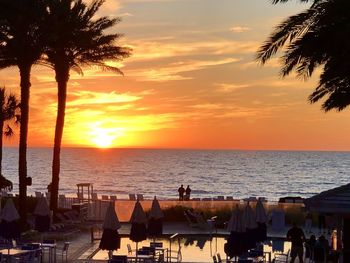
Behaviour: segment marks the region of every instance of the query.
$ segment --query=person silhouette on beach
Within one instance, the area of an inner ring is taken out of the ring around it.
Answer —
[[[185,200],[190,200],[191,189],[190,189],[189,185],[188,185],[185,191]]]
[[[288,230],[287,234],[287,238],[290,242],[291,240],[291,251],[290,256],[291,254],[291,259],[290,263],[294,263],[296,257],[298,256],[299,262],[302,263],[303,263],[303,243],[305,240],[305,235],[302,229],[298,227],[296,223],[294,222],[292,228]]]
[[[179,196],[179,200],[182,201],[184,200],[184,197],[185,189],[182,184],[181,185],[178,190]]]

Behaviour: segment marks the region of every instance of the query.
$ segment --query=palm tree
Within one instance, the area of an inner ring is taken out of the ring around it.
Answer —
[[[20,74],[21,102],[20,106],[21,114],[20,127],[19,150],[19,211],[22,223],[26,222],[26,213],[27,177],[27,140],[29,112],[29,101],[31,84],[30,79],[31,69],[34,64],[39,63],[43,51],[42,44],[42,34],[39,26],[42,21],[43,13],[45,9],[42,0],[0,0],[0,69],[17,66]]]
[[[67,85],[71,68],[81,74],[82,72],[81,66],[89,66],[94,65],[106,70],[111,70],[122,75],[122,73],[117,67],[106,65],[105,60],[120,60],[130,55],[130,50],[116,45],[116,41],[120,38],[120,34],[105,34],[104,31],[110,29],[121,20],[104,17],[93,19],[96,13],[104,2],[104,0],[94,0],[90,5],[86,5],[82,0],[52,0],[48,2],[46,22],[48,26],[47,33],[47,48],[45,52],[47,56],[47,63],[55,70],[55,76],[58,87],[58,99],[57,114],[54,143],[52,168],[51,197],[50,206],[53,211],[57,211],[57,204],[59,184],[60,162],[60,153],[64,124],[67,90]]]
[[[347,107],[350,103],[350,11],[350,1],[346,0],[313,0],[311,6],[306,10],[296,15],[289,17],[278,26],[258,52],[258,59],[263,64],[284,47],[284,53],[282,57],[283,63],[281,71],[283,77],[294,71],[301,77],[307,79],[311,77],[318,67],[322,72],[320,76],[318,85],[309,97],[309,102],[314,103],[325,97],[322,107],[326,112],[332,109],[340,111]],[[274,3],[283,2],[287,2],[287,0],[275,0]],[[303,2],[309,2],[306,0],[299,0]]]
[[[14,94],[6,94],[6,89],[4,88],[0,88],[0,134],[1,132],[0,139],[0,176],[2,173],[2,163],[3,135],[5,135],[5,137],[10,137],[14,134],[13,130],[9,124],[10,123],[7,123],[12,121],[16,124],[18,123],[20,119],[19,110],[20,105],[17,98]],[[6,128],[4,131],[4,127],[7,122]]]

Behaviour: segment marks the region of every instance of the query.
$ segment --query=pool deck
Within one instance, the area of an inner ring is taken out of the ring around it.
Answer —
[[[84,231],[72,237],[69,241],[71,242],[70,245],[68,255],[69,262],[74,263],[80,263],[97,262],[92,260],[88,260],[88,257],[97,249],[99,245],[99,241],[91,242],[91,235],[89,231]],[[171,235],[177,233],[181,235],[210,235],[211,231],[191,227],[184,223],[165,223],[163,229],[163,233],[170,236]],[[285,236],[290,226],[286,226],[285,228],[278,231],[274,231],[270,228],[268,228],[268,236],[272,239],[285,239]],[[131,224],[124,223],[119,231],[122,236],[129,236]],[[57,258],[57,262],[60,263],[62,262],[61,257],[61,249],[63,246],[64,241],[58,241]],[[222,229],[218,229],[217,232],[218,235],[228,235],[228,231]],[[313,228],[311,232],[317,236],[320,234],[317,228]],[[310,233],[305,233],[307,238],[312,234]],[[212,234],[216,234],[215,230]],[[329,237],[326,233],[325,236]]]

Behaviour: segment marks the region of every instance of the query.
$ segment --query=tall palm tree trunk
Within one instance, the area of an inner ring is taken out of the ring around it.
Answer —
[[[65,114],[66,103],[67,89],[67,84],[69,76],[69,69],[65,69],[63,73],[56,73],[56,79],[58,86],[58,99],[57,114],[55,131],[54,146],[53,152],[52,175],[51,195],[50,200],[50,208],[56,213],[58,206],[58,193],[59,185],[60,163],[60,155],[62,138],[63,134]]]
[[[27,140],[28,132],[29,110],[29,105],[30,89],[31,85],[30,80],[31,65],[24,65],[19,67],[20,73],[21,99],[20,108],[21,112],[20,127],[19,150],[19,198],[19,212],[21,220],[22,226],[26,223],[27,213],[26,201],[27,191]]]

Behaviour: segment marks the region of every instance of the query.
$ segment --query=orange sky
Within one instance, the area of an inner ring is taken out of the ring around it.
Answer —
[[[320,109],[320,104],[310,105],[306,100],[317,81],[317,77],[305,82],[292,76],[285,79],[279,77],[278,59],[274,59],[264,67],[260,67],[254,60],[255,53],[275,25],[284,18],[308,6],[294,3],[272,6],[268,0],[107,0],[100,14],[123,17],[123,21],[113,30],[126,34],[120,43],[134,48],[133,56],[118,64],[124,72],[124,77],[119,76],[93,68],[86,68],[84,77],[72,73],[69,85],[65,128],[63,142],[64,146],[97,146],[171,148],[252,149],[329,150],[350,150],[350,111],[323,113]],[[52,146],[56,111],[56,88],[53,71],[37,66],[32,73],[29,146]],[[0,71],[0,86],[4,85],[12,91],[18,93],[19,78],[17,68]],[[6,141],[6,145],[17,145],[17,138]]]

